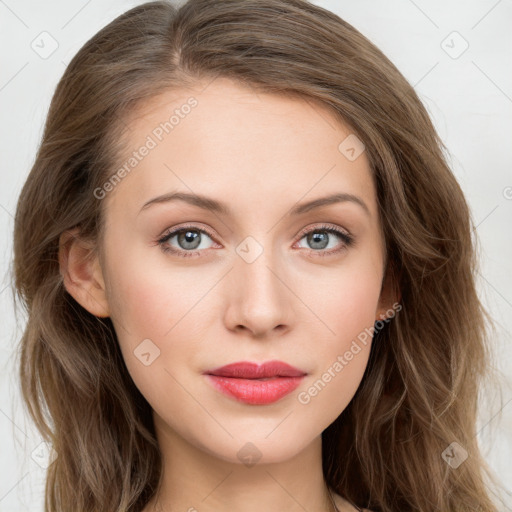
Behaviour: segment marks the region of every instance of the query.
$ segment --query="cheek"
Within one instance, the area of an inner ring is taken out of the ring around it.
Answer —
[[[173,328],[199,298],[200,290],[190,282],[188,287],[182,271],[178,268],[162,265],[161,261],[148,261],[148,255],[142,250],[126,250],[124,254],[123,260],[109,265],[109,304],[111,308],[113,321],[117,323],[135,339],[153,338],[160,339]],[[158,248],[151,248],[151,251],[158,251]]]
[[[380,264],[369,256],[363,258],[359,252],[357,257],[346,261],[336,270],[316,281],[314,288],[307,282],[301,292],[314,306],[314,312],[317,319],[314,329],[316,333],[315,351],[318,362],[314,378],[310,379],[298,400],[310,413],[322,417],[327,424],[334,419],[348,404],[357,390],[367,366],[381,285],[381,276],[377,270]]]
[[[180,361],[180,366],[188,366],[197,352],[198,345],[203,335],[204,324],[196,320],[206,318],[208,300],[207,293],[213,286],[218,278],[205,270],[198,268],[186,271],[182,267],[165,264],[165,258],[159,257],[148,263],[147,251],[125,250],[123,260],[109,265],[109,303],[111,311],[111,317],[127,367],[141,389],[154,388],[157,384],[154,372],[172,367],[171,361]],[[139,354],[150,352],[149,360],[153,360],[153,354],[159,354],[149,366],[142,366]],[[163,373],[162,378],[167,381],[170,377]]]
[[[358,261],[356,265],[346,264],[327,273],[318,280],[311,282],[303,281],[304,285],[300,292],[301,296],[307,297],[307,303],[312,305],[311,309],[318,320],[318,328],[324,332],[323,338],[336,340],[335,346],[339,351],[353,339],[366,329],[374,325],[376,312],[380,295],[381,277],[376,271],[370,260],[368,262]]]
[[[135,254],[127,257],[110,271],[109,303],[111,307],[111,318],[114,325],[122,355],[128,370],[137,387],[154,409],[164,395],[171,409],[175,399],[180,396],[180,388],[168,372],[175,373],[169,361],[179,361],[185,366],[194,347],[190,340],[190,323],[186,313],[191,309],[194,298],[186,297],[187,289],[182,284],[181,279],[177,272],[159,268],[154,265],[144,265]],[[183,334],[183,329],[187,332],[187,336]]]
[[[298,402],[308,417],[316,419],[325,429],[347,407],[357,390],[364,374],[370,353],[373,329],[380,290],[380,278],[369,272],[365,274],[349,272],[347,267],[347,272],[342,271],[337,274],[337,278],[330,279],[327,293],[316,292],[311,299],[316,298],[316,311],[318,316],[322,321],[313,329],[317,332],[315,350],[317,360],[316,371],[301,390],[297,397]]]

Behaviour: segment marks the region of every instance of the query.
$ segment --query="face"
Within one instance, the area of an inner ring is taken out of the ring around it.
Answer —
[[[128,122],[127,151],[120,159],[119,167],[135,157],[120,183],[105,187],[105,226],[101,263],[108,313],[115,327],[124,359],[133,380],[152,407],[157,428],[225,461],[241,462],[239,450],[248,443],[255,445],[267,463],[291,458],[315,440],[347,406],[358,388],[368,361],[371,339],[362,344],[361,336],[389,306],[380,298],[384,260],[384,243],[379,222],[375,189],[364,150],[357,158],[342,143],[352,132],[327,110],[313,101],[254,92],[224,78],[207,85],[164,93],[142,106]],[[207,376],[206,372],[236,362],[260,363],[278,360],[298,369],[302,377],[278,376],[262,381]],[[305,207],[308,202],[341,193],[344,200]],[[160,196],[182,192],[181,199],[166,200]],[[209,199],[211,203],[187,200],[189,196]]]

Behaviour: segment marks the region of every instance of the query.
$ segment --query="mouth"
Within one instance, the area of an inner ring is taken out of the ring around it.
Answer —
[[[255,405],[264,405],[276,402],[296,389],[307,373],[281,361],[269,361],[262,364],[247,362],[232,363],[203,373],[216,389],[229,397],[246,404]]]
[[[206,374],[225,377],[251,379],[268,379],[278,377],[301,377],[307,373],[299,369],[284,362],[276,360],[272,360],[261,364],[249,362],[239,362],[233,363],[207,371]]]

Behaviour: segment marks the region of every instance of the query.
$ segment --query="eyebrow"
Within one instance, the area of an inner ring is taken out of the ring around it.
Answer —
[[[172,192],[154,198],[146,202],[142,207],[139,213],[152,205],[177,201],[182,201],[197,207],[227,216],[232,216],[232,212],[226,204],[211,198],[201,195],[184,192]],[[347,193],[337,193],[328,196],[316,199],[303,203],[298,204],[290,210],[287,216],[299,215],[320,207],[338,203],[349,202],[357,204],[371,217],[371,213],[365,202],[360,197]]]

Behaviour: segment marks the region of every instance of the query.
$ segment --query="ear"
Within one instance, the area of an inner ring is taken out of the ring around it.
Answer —
[[[62,233],[59,240],[59,259],[60,273],[63,278],[64,285],[69,294],[83,307],[92,314],[98,317],[108,317],[110,313],[105,291],[105,284],[99,260],[93,243],[80,239],[80,230],[76,228]]]
[[[382,284],[380,296],[375,321],[384,320],[393,316],[392,312],[396,309],[392,306],[400,302],[401,294],[398,285],[398,278],[396,277],[392,264],[387,264],[385,273]]]

